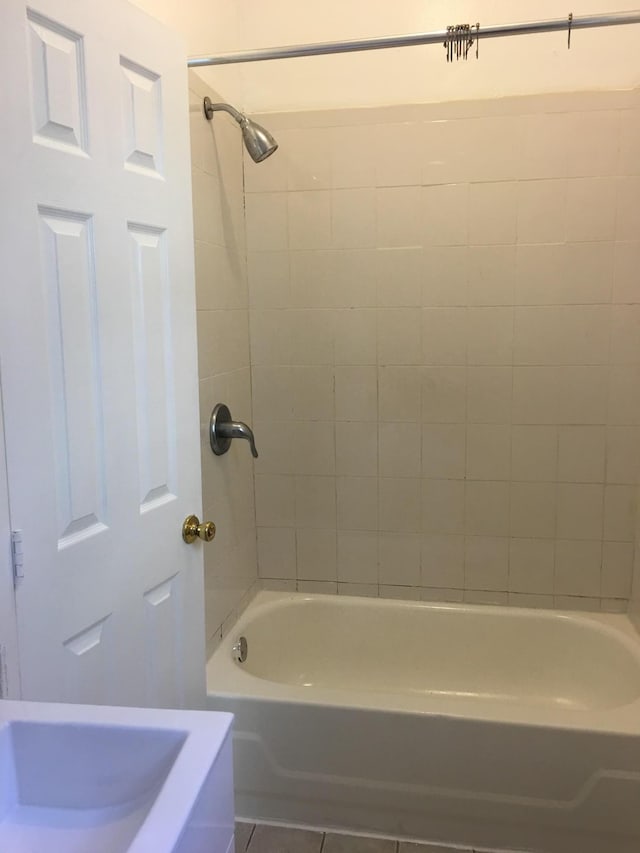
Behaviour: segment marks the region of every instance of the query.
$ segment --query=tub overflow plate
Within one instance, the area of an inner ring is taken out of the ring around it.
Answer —
[[[232,650],[234,655],[235,659],[241,663],[243,663],[246,661],[248,652],[248,645],[246,637],[240,636],[234,645]]]

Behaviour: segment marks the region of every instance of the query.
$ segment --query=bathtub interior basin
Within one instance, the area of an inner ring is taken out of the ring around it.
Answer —
[[[0,850],[23,851],[114,853],[138,849],[134,841],[141,832],[157,837],[156,850],[174,850],[172,844],[183,832],[209,770],[214,763],[221,740],[214,737],[207,759],[193,765],[194,734],[201,751],[207,749],[204,739],[197,735],[206,715],[189,712],[166,712],[153,710],[92,708],[77,706],[1,702],[0,707]],[[166,800],[166,791],[178,784],[182,787],[182,805],[174,813],[155,808],[161,798]],[[230,716],[213,714],[209,719],[223,724],[218,734],[224,734]],[[194,773],[185,773],[188,764]],[[66,720],[64,707],[70,709]]]
[[[318,695],[319,691],[413,696],[419,702],[437,701],[535,706],[567,711],[598,710],[627,706],[640,698],[640,643],[606,614],[583,614],[472,605],[438,604],[315,595],[274,595],[262,592],[247,617],[236,627],[236,635],[247,639],[248,653],[245,663],[233,662],[236,671],[274,685],[284,685]],[[244,682],[232,677],[232,691]],[[228,675],[215,681],[229,684]],[[217,666],[213,656],[211,674]]]

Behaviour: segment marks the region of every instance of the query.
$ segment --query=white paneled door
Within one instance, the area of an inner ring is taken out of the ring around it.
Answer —
[[[181,537],[182,521],[201,506],[186,56],[176,36],[123,0],[2,0],[0,11],[0,364],[2,373],[11,528],[23,531],[24,575],[15,589],[22,688],[24,698],[152,706],[198,706],[204,698],[203,544],[185,545]]]

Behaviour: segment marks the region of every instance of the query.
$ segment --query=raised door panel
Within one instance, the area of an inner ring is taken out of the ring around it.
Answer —
[[[181,577],[177,573],[144,592],[143,597],[144,640],[147,658],[151,662],[147,669],[145,686],[146,692],[145,700],[148,705],[155,707],[180,707],[184,701],[181,679],[176,677],[182,654],[184,640],[180,616],[183,606],[183,586]]]
[[[160,504],[175,499],[175,481],[176,449],[174,399],[171,368],[172,360],[170,308],[166,237],[164,230],[153,226],[129,223],[131,270],[130,275],[133,305],[136,388],[136,403],[140,495],[140,512],[147,512]]]
[[[29,8],[27,14],[29,25],[29,49],[32,81],[31,96],[34,137],[35,142],[64,150],[71,153],[86,155],[87,141],[86,83],[84,67],[84,49],[82,36],[56,21],[48,18]]]
[[[126,169],[155,177],[162,177],[162,145],[163,135],[162,98],[160,75],[124,57],[120,57],[120,64],[122,72],[122,95],[124,122],[123,147],[124,165]]]
[[[87,214],[39,207],[42,265],[42,281],[47,309],[47,328],[52,412],[50,418],[55,448],[58,537],[58,549],[65,548],[84,538],[98,534],[106,529],[107,513],[105,460],[103,429],[103,401],[94,253],[95,249],[92,218]]]
[[[111,702],[111,696],[117,688],[118,675],[118,662],[114,650],[116,643],[114,632],[118,629],[112,613],[108,613],[62,641],[63,657],[61,664],[62,675],[59,692],[61,701],[65,696],[74,696],[76,702],[90,704],[107,704]]]

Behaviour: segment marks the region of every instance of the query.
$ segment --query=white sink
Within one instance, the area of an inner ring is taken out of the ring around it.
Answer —
[[[233,793],[230,728],[233,716],[223,713],[137,709],[22,702],[0,701],[0,852],[7,853],[164,853],[227,852],[233,837]]]

